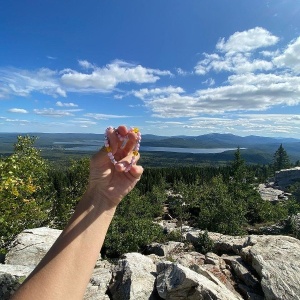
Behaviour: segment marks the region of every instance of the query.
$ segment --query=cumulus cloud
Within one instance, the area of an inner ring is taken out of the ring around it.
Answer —
[[[236,32],[227,39],[227,42],[224,37],[220,39],[216,46],[216,48],[222,52],[226,52],[228,54],[233,54],[239,52],[250,52],[259,48],[271,46],[275,44],[279,41],[279,38],[273,35],[265,29],[260,27],[256,27],[246,31],[240,32]]]
[[[150,97],[151,98],[154,96],[158,96],[160,97],[164,95],[167,95],[175,93],[183,93],[184,91],[181,87],[177,87],[169,86],[168,87],[154,88],[150,89],[146,88],[135,91],[133,91],[134,96],[136,96],[136,97],[144,100]]]
[[[260,48],[272,46],[276,44],[279,40],[279,38],[273,35],[265,29],[260,27],[254,27],[256,28],[241,32],[237,32],[232,35],[226,40],[222,37],[216,45],[216,53],[209,54],[204,52],[204,59],[198,62],[195,68],[195,73],[199,75],[204,75],[211,71],[219,72],[224,71],[238,73],[242,73],[260,71],[269,71],[273,69],[273,62],[265,59],[272,57],[271,53],[275,54],[275,52],[265,50],[260,52],[264,59],[258,57],[254,57],[254,52]]]
[[[226,40],[222,38],[217,44],[215,53],[204,53],[204,58],[195,66],[195,73],[203,76],[210,72],[225,72],[229,73],[224,83],[215,87],[215,81],[212,74],[201,83],[207,84],[208,88],[200,89],[190,94],[185,91],[161,94],[149,93],[145,88],[141,94],[137,93],[134,95],[145,101],[146,106],[153,112],[153,116],[164,118],[195,117],[204,114],[222,114],[227,112],[248,111],[264,111],[275,106],[292,106],[300,104],[300,78],[297,73],[300,69],[300,37],[290,43],[284,51],[277,49],[270,51],[266,50],[256,53],[258,49],[275,45],[280,40],[268,31],[260,27],[256,27],[247,31],[235,33]]]
[[[291,69],[294,73],[299,74],[300,74],[300,37],[298,37],[298,38],[290,43],[287,47],[282,54],[274,58],[274,62],[278,67],[283,68],[287,68]]]
[[[0,98],[5,98],[14,95],[27,97],[34,92],[50,95],[54,97],[66,97],[68,92],[100,93],[113,91],[119,84],[124,83],[142,84],[143,83],[154,83],[159,80],[162,76],[172,76],[171,72],[163,70],[147,68],[140,65],[131,64],[123,61],[117,60],[103,67],[98,67],[91,63],[85,60],[78,60],[79,66],[85,70],[82,72],[68,68],[58,71],[51,70],[47,68],[43,68],[36,70],[26,70],[14,68],[0,68]]]
[[[27,114],[29,112],[27,110],[19,108],[11,108],[13,109],[9,109],[8,112],[15,113]]]
[[[296,105],[300,104],[300,77],[289,74],[251,74],[239,74],[228,76],[228,85],[221,86],[213,88],[201,89],[192,94],[181,93],[183,94],[175,93],[158,97],[153,96],[150,100],[145,101],[145,105],[150,108],[155,116],[164,118],[183,117],[190,117],[204,114],[218,114],[226,112],[243,111],[256,111],[265,110],[273,106],[279,105],[286,106]]]
[[[82,91],[97,92],[112,91],[119,83],[135,83],[139,84],[144,83],[153,83],[160,79],[160,76],[170,76],[173,74],[168,71],[164,71],[156,69],[149,69],[139,65],[134,65],[121,61],[117,60],[101,68],[100,67],[90,66],[93,70],[89,73],[83,73],[73,70],[68,69],[62,71],[61,81],[69,90],[74,91],[78,90]],[[87,61],[80,64],[87,65]]]

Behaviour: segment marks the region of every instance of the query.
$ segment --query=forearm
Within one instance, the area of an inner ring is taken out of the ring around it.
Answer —
[[[115,211],[115,206],[107,206],[108,201],[99,198],[99,194],[95,191],[88,189],[79,204],[74,214],[69,223],[55,243],[35,270],[17,292],[13,298],[15,300],[20,299],[24,300],[29,299],[37,299],[42,300],[51,299],[73,299],[82,299],[84,293],[88,282],[90,278],[104,240],[107,231]]]

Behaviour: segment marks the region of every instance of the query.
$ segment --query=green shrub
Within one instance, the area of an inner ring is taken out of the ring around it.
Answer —
[[[0,160],[0,233],[1,237],[0,244],[0,248],[5,248],[9,242],[13,239],[15,235],[27,228],[31,228],[41,226],[46,222],[50,208],[53,194],[50,188],[51,187],[48,175],[49,166],[45,160],[40,156],[40,151],[33,147],[36,138],[27,136],[23,137],[19,136],[12,155]]]
[[[101,253],[105,256],[111,258],[115,258],[120,256],[125,253],[132,252],[142,252],[143,248],[149,244],[155,241],[162,239],[163,234],[160,226],[156,224],[155,225],[151,219],[141,219],[137,217],[133,218],[133,217],[128,218],[126,217],[115,216],[109,228]]]
[[[194,247],[196,251],[201,253],[204,254],[209,253],[207,252],[212,252],[214,247],[214,243],[212,239],[209,236],[207,230],[205,230],[204,233],[200,233],[197,239],[193,244]]]

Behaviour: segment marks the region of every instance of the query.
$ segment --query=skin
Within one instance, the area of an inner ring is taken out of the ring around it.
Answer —
[[[124,148],[120,149],[122,142],[120,142],[115,132],[110,128],[108,135],[113,154],[118,163],[114,166],[109,159],[106,150],[103,148],[91,158],[90,168],[89,185],[68,224],[59,237],[45,256],[35,269],[15,293],[12,298],[14,300],[51,300],[82,299],[91,276],[97,259],[105,238],[106,233],[114,215],[116,208],[126,194],[132,190],[140,178],[143,172],[143,168],[135,164],[131,167],[130,172],[123,172],[130,162],[132,155],[132,150],[136,143],[137,137],[135,133],[129,132],[125,126],[119,126],[117,130],[123,136],[128,135],[129,140]]]

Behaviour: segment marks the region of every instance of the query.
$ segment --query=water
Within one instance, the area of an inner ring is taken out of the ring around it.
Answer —
[[[232,150],[234,151],[238,148],[215,148],[209,149],[189,148],[183,148],[163,147],[159,147],[141,146],[140,149],[141,153],[142,151],[155,152],[165,152],[186,153],[195,154],[220,153]],[[92,151],[94,152],[98,150],[102,147],[102,143],[98,145],[86,145],[78,146],[67,148],[65,148],[65,150],[72,151]]]

